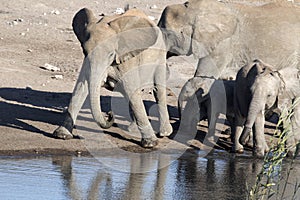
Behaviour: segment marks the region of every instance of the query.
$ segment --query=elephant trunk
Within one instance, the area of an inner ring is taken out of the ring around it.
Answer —
[[[263,99],[256,96],[258,95],[254,94],[251,102],[250,103],[248,114],[244,129],[240,138],[240,143],[244,145],[245,145],[250,134],[253,126],[257,117],[258,113],[263,111],[265,105]]]
[[[108,119],[105,118],[102,112],[100,100],[100,93],[101,85],[102,81],[106,78],[106,67],[99,66],[99,62],[95,61],[96,60],[90,60],[90,64],[89,85],[89,90],[90,98],[91,110],[93,117],[98,125],[102,128],[106,129],[111,127],[113,125],[114,121],[114,117],[112,112],[110,111],[108,114]]]

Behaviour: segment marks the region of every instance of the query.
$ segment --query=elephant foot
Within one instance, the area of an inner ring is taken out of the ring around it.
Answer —
[[[159,135],[159,136],[164,137],[170,136],[172,134],[173,130],[172,126],[170,126],[172,125],[168,123],[167,125],[166,125],[162,128],[161,129]]]
[[[254,153],[253,151],[254,156],[260,158],[264,158],[265,154],[266,153],[270,150],[269,149],[268,147],[261,148],[257,148],[257,146],[254,150]]]
[[[141,142],[141,146],[145,148],[152,148],[158,145],[158,139],[143,138],[142,138]]]
[[[232,135],[231,130],[231,128],[228,128],[224,131],[222,131],[222,134],[226,135],[230,135],[231,136]]]
[[[259,150],[255,150],[253,153],[255,157],[259,158],[263,158],[264,156],[264,151]]]
[[[242,145],[238,144],[236,145],[234,145],[233,150],[233,152],[240,154],[243,154],[244,152],[244,147]]]
[[[292,158],[294,158],[298,155],[294,154],[296,153],[296,148],[294,148],[290,149],[287,153],[287,157]]]
[[[71,139],[73,138],[73,134],[68,131],[65,127],[61,126],[59,127],[54,131],[53,136],[57,138],[67,140],[67,139]]]

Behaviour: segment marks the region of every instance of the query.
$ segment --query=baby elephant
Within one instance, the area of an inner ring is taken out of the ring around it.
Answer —
[[[300,103],[297,104],[300,94],[300,71],[295,67],[287,67],[275,72],[273,67],[259,60],[255,60],[249,65],[242,68],[237,75],[236,84],[236,104],[240,114],[236,119],[237,125],[235,136],[236,138],[236,150],[243,147],[240,145],[245,143],[253,127],[254,139],[254,151],[255,155],[262,157],[269,149],[264,136],[264,132],[265,116],[266,112],[276,109],[282,111],[284,109],[289,107],[295,102],[293,109],[294,114],[290,123],[283,125],[285,126],[292,125],[292,131],[288,137],[286,144],[291,156],[295,151],[296,143],[300,141]],[[245,126],[243,129],[243,123]]]
[[[216,126],[217,121],[220,114],[225,114],[227,119],[233,129],[234,115],[234,105],[233,101],[234,93],[235,81],[231,80],[225,80],[207,79],[205,83],[201,78],[201,83],[203,84],[200,88],[195,94],[194,98],[188,99],[185,107],[182,113],[181,120],[181,125],[186,127],[189,126],[196,126],[196,123],[202,120],[208,119],[208,141],[214,142],[214,138]],[[193,90],[192,86],[198,83],[194,82],[197,81],[197,77],[190,78],[181,91],[185,91]],[[202,97],[203,93],[207,93],[205,90],[207,89],[206,84],[207,81],[209,86],[213,82],[211,87],[209,90],[207,95],[203,96]],[[179,99],[178,107],[180,114],[182,108],[181,106],[182,104]],[[193,102],[198,102],[194,105]],[[180,93],[184,94],[183,92]]]

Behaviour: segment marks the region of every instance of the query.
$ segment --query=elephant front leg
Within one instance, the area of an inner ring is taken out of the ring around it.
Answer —
[[[154,89],[154,94],[156,101],[158,105],[159,114],[160,128],[160,136],[170,136],[173,131],[173,129],[170,123],[169,118],[169,114],[167,109],[166,94],[166,90],[165,86],[157,85],[156,85]]]
[[[64,139],[72,139],[73,137],[72,131],[78,114],[88,94],[88,90],[87,83],[85,76],[85,69],[84,65],[81,71],[77,82],[73,92],[72,97],[69,104],[65,119],[64,120],[61,126],[60,126],[54,131],[53,136],[57,138]]]
[[[294,113],[291,119],[292,129],[287,138],[286,144],[288,152],[288,156],[293,157],[298,155],[295,155],[297,149],[297,145],[299,145],[300,139],[300,107],[299,98],[297,98],[296,105],[293,110]],[[290,123],[286,122],[288,123],[284,124],[285,127],[290,126]]]
[[[242,144],[240,142],[240,138],[242,134],[244,128],[244,124],[246,120],[245,118],[238,114],[239,115],[235,115],[234,126],[234,140],[233,151],[237,153],[242,153],[244,152],[244,148]]]
[[[141,133],[142,138],[141,142],[141,146],[145,148],[152,148],[158,144],[158,140],[156,136],[148,119],[147,115],[141,96],[140,92],[135,92],[131,95],[127,95],[129,96],[129,102],[133,113],[135,117],[138,128]]]
[[[260,112],[257,116],[254,126],[255,130],[254,135],[254,155],[258,157],[263,157],[268,150],[269,152],[269,148],[266,142],[264,134],[264,127],[265,121],[264,112]]]

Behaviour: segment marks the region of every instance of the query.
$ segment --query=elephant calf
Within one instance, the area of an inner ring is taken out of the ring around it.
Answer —
[[[169,121],[169,115],[167,110],[166,97],[166,78],[167,73],[166,62],[166,49],[162,34],[159,28],[143,12],[136,9],[132,9],[127,11],[121,15],[106,16],[98,20],[89,9],[84,8],[77,12],[73,19],[73,29],[77,37],[80,42],[85,56],[82,67],[69,104],[67,115],[62,125],[54,131],[54,135],[58,138],[67,139],[73,138],[72,130],[79,111],[88,95],[90,100],[91,110],[94,119],[101,128],[108,128],[112,126],[114,119],[112,112],[109,112],[108,119],[103,115],[100,102],[100,90],[102,86],[110,87],[112,88],[117,87],[129,101],[129,105],[132,111],[142,137],[141,146],[150,148],[156,146],[158,140],[148,119],[141,96],[141,88],[146,87],[153,86],[155,97],[159,107],[160,127],[160,136],[169,136],[172,132],[172,127]]]
[[[181,125],[185,127],[192,126],[196,126],[196,123],[200,120],[208,119],[208,135],[207,139],[212,142],[215,141],[213,137],[215,132],[217,120],[220,114],[225,114],[227,119],[231,126],[231,130],[233,130],[234,114],[234,105],[233,101],[234,93],[235,81],[231,80],[223,80],[207,79],[207,81],[213,81],[213,83],[209,83],[207,84],[212,85],[208,92],[206,92],[207,88],[201,77],[198,81],[201,81],[202,86],[195,92],[193,92],[197,95],[192,98],[188,98],[183,95],[191,93],[190,91],[194,90],[193,86],[198,84],[197,81],[197,77],[192,77],[194,78],[189,79],[182,89],[180,95],[178,99],[178,107],[180,115],[181,113],[183,100],[187,100],[186,105],[182,113],[181,120]],[[203,97],[203,93],[208,94]],[[193,103],[198,102],[195,104]]]
[[[288,135],[287,144],[286,143],[290,155],[295,152],[296,145],[300,140],[300,104],[298,102],[300,95],[300,81],[299,77],[300,73],[296,66],[289,66],[277,71],[271,66],[259,60],[256,60],[244,67],[238,72],[236,82],[236,94],[235,98],[236,102],[236,106],[239,112],[235,119],[236,119],[235,147],[237,151],[241,151],[243,147],[241,144],[245,144],[252,129],[254,134],[254,151],[255,155],[262,157],[269,149],[264,136],[264,132],[265,116],[266,112],[276,109],[282,111],[292,105],[292,103],[296,103],[293,109],[294,114],[291,120],[292,132]],[[290,124],[286,124],[283,126],[287,126]]]

